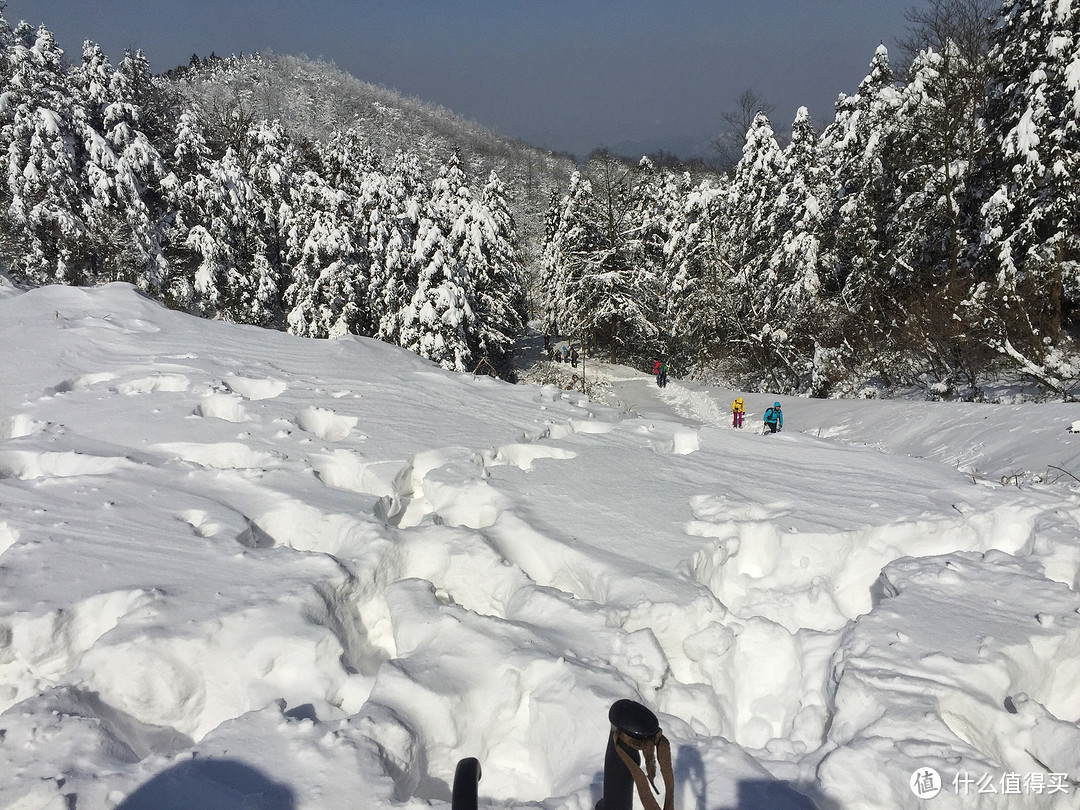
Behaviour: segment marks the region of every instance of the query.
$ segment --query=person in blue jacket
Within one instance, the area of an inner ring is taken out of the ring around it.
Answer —
[[[774,405],[767,410],[764,415],[764,428],[770,432],[775,433],[782,429],[783,425],[783,416],[780,403],[775,401]]]

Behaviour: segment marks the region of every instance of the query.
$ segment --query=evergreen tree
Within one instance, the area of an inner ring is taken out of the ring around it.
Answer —
[[[1080,62],[1080,11],[1073,4],[1047,0],[1007,0],[999,13],[991,55],[996,71],[990,90],[986,117],[990,131],[986,167],[979,183],[985,193],[983,239],[988,250],[987,283],[973,298],[982,314],[991,345],[1014,364],[1056,390],[1064,389],[1053,351],[1064,325],[1074,314],[1080,301],[1080,103],[1077,93],[1077,66]]]
[[[893,263],[892,248],[887,239],[887,221],[895,212],[895,168],[888,150],[896,144],[897,109],[901,98],[894,85],[886,48],[879,45],[871,64],[870,73],[863,79],[855,96],[839,98],[835,120],[822,135],[819,154],[834,184],[829,196],[832,204],[825,220],[824,238],[821,247],[821,281],[825,290],[837,297],[836,320],[843,335],[849,364],[870,363],[889,380],[887,336],[896,328],[897,313],[889,304],[889,281]]]
[[[366,230],[367,248],[371,263],[369,297],[376,322],[376,335],[380,340],[402,345],[402,325],[417,286],[418,268],[414,255],[422,214],[427,208],[429,191],[423,177],[418,158],[412,154],[398,151],[395,155],[387,175],[372,171],[364,180],[365,210],[369,212]]]
[[[86,40],[83,47],[81,64],[72,71],[71,79],[75,103],[83,108],[87,123],[99,132],[104,131],[104,119],[106,107],[115,100],[110,88],[114,71],[107,57],[98,45],[92,41]]]
[[[582,301],[588,302],[579,311],[584,317],[584,333],[589,345],[607,349],[610,362],[617,362],[618,357],[639,355],[651,350],[658,336],[655,314],[657,298],[654,281],[644,263],[641,223],[638,218],[641,202],[637,199],[636,172],[613,156],[602,152],[593,158],[586,167],[590,180],[592,207],[581,212],[592,219],[599,242],[594,248],[584,280]]]
[[[493,169],[483,189],[480,203],[466,222],[469,226],[469,254],[476,258],[470,265],[470,272],[473,277],[477,325],[475,350],[477,355],[485,357],[505,376],[511,375],[510,362],[517,337],[524,331],[526,315],[526,300],[523,268],[519,251],[516,225],[507,200],[506,188]]]
[[[634,244],[632,254],[640,271],[635,293],[643,314],[650,322],[644,335],[655,336],[655,340],[648,339],[635,348],[641,353],[660,353],[670,357],[672,351],[679,348],[683,338],[674,329],[668,311],[679,306],[673,299],[677,294],[672,284],[675,267],[672,263],[670,249],[684,191],[678,187],[678,180],[668,168],[657,169],[651,160],[643,158],[638,167],[632,202],[631,220],[633,227],[630,237]]]
[[[416,289],[403,314],[400,333],[401,345],[451,370],[468,371],[472,358],[468,343],[468,325],[474,318],[456,264],[447,259],[448,249],[447,241],[436,220],[429,216],[422,218],[414,250],[415,263],[419,269]]]
[[[726,209],[727,222],[724,253],[733,272],[725,287],[730,303],[720,314],[722,334],[736,350],[741,361],[773,370],[777,356],[773,345],[786,341],[786,334],[771,322],[781,290],[768,261],[777,238],[774,232],[775,211],[784,165],[784,157],[766,115],[757,114],[747,134],[742,156],[736,166],[728,194]]]
[[[887,241],[894,246],[893,297],[898,309],[896,342],[912,363],[912,375],[941,390],[942,384],[951,389],[959,381],[973,394],[978,388],[976,368],[986,360],[972,342],[963,302],[972,284],[966,263],[961,262],[966,239],[964,226],[972,164],[970,158],[972,122],[968,120],[969,109],[955,85],[972,71],[961,63],[967,58],[948,40],[943,54],[928,49],[916,55],[901,95],[893,161],[898,165],[896,191],[897,207],[887,224]]]
[[[568,194],[560,201],[556,221],[543,255],[543,281],[551,320],[556,332],[567,335],[582,335],[586,344],[593,345],[590,316],[596,306],[590,281],[597,271],[596,259],[601,249],[601,235],[594,211],[595,203],[590,182],[578,171],[571,176]]]
[[[468,214],[471,196],[458,160],[454,155],[433,185],[431,201],[420,221],[414,245],[412,264],[417,268],[416,287],[402,317],[400,339],[401,345],[451,370],[466,371],[474,359],[471,343],[475,326],[474,289],[461,255],[467,226],[454,231],[454,226]]]
[[[252,270],[255,281],[255,294],[250,306],[247,321],[259,325],[267,325],[277,321],[282,311],[283,280],[287,277],[288,236],[297,190],[298,175],[302,173],[302,158],[280,123],[261,120],[250,127],[245,140],[245,153],[253,194],[251,210],[254,228]]]
[[[721,285],[727,276],[727,267],[722,252],[725,223],[724,206],[728,193],[723,182],[702,181],[697,187],[687,189],[671,225],[671,236],[667,245],[669,275],[661,279],[662,301],[661,317],[668,326],[668,343],[673,361],[682,367],[703,364],[707,358],[716,358],[723,347],[717,337],[717,314],[726,295]]]
[[[249,271],[252,252],[251,241],[254,230],[250,207],[254,195],[252,187],[235,152],[230,147],[221,159],[208,164],[208,175],[195,178],[193,211],[196,215],[187,232],[185,245],[194,251],[199,261],[193,280],[196,301],[205,314],[219,317],[233,322],[244,323],[249,320],[251,302],[257,300],[258,281]]]
[[[0,86],[8,87],[11,77],[10,53],[14,45],[14,38],[12,30],[4,15],[4,11],[6,7],[6,0],[0,0]]]
[[[106,221],[104,245],[98,231],[99,263],[106,278],[128,281],[151,293],[158,294],[167,282],[169,267],[162,248],[168,214],[162,182],[166,173],[163,159],[142,128],[146,117],[140,104],[145,95],[138,92],[138,77],[129,76],[134,59],[130,54],[111,77],[109,92],[110,100],[104,111],[102,132],[115,161],[112,167],[112,187],[116,203]]]
[[[366,284],[351,235],[349,203],[346,195],[330,186],[314,171],[304,173],[299,187],[294,215],[291,221],[288,245],[288,263],[291,270],[292,282],[285,293],[289,333],[309,337],[333,337],[357,332]]]
[[[780,176],[781,184],[774,210],[773,235],[775,247],[768,261],[770,277],[780,290],[776,299],[767,298],[773,310],[764,312],[766,319],[782,332],[787,339],[773,343],[775,353],[790,375],[789,383],[796,389],[813,382],[814,360],[828,354],[819,348],[822,340],[833,342],[823,334],[825,321],[819,272],[819,256],[823,227],[822,209],[827,191],[827,178],[817,159],[817,138],[806,107],[801,107],[792,126],[792,138],[785,152],[784,166]],[[824,394],[825,377],[819,372],[815,394]]]
[[[201,260],[200,254],[187,241],[188,233],[200,223],[203,214],[200,203],[199,191],[209,180],[210,153],[197,116],[193,110],[184,110],[178,118],[173,139],[175,143],[169,162],[169,172],[162,182],[163,191],[171,213],[166,227],[165,236],[173,268],[173,275],[167,288],[163,293],[166,303],[181,309],[187,309],[195,305],[196,295],[194,284],[195,273]]]
[[[908,81],[902,92],[899,115],[897,194],[900,205],[896,216],[890,223],[891,241],[896,244],[897,279],[911,286],[933,285],[956,275],[959,269],[958,225],[963,184],[968,166],[958,159],[960,122],[953,119],[953,112],[943,103],[947,94],[942,85],[949,81],[945,55],[925,50],[913,60]],[[948,60],[960,59],[959,54],[951,52]]]
[[[138,113],[131,123],[142,131],[150,142],[164,145],[173,130],[173,107],[175,103],[168,93],[155,79],[148,61],[141,49],[127,50],[112,78],[113,92],[118,99],[128,104]]]
[[[535,282],[537,292],[536,299],[536,309],[541,318],[544,332],[558,332],[559,328],[556,305],[556,290],[562,261],[560,225],[564,198],[555,190],[551,190],[544,218],[544,236],[537,261],[538,269]]]
[[[0,106],[9,111],[0,140],[8,147],[5,157],[6,206],[0,214],[0,231],[7,233],[8,264],[16,276],[37,284],[56,282],[72,284],[86,281],[85,227],[81,214],[81,191],[73,95],[63,64],[63,54],[48,29],[41,25],[30,47],[25,44],[29,36],[25,25],[13,32],[14,45],[10,52],[11,79]]]

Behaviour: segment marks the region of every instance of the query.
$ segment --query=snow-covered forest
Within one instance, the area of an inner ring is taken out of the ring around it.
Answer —
[[[879,47],[856,95],[839,97],[834,118],[819,134],[805,107],[797,112],[786,148],[781,148],[768,117],[759,113],[746,134],[743,154],[729,177],[697,183],[644,161],[636,168],[602,155],[572,178],[568,192],[550,212],[543,271],[544,301],[557,328],[622,359],[667,352],[680,369],[719,370],[746,388],[826,395],[858,392],[869,380],[886,389],[921,385],[929,395],[982,399],[986,380],[1001,374],[1027,377],[1044,393],[1075,396],[1080,374],[1076,345],[1080,296],[1080,129],[1080,8],[1055,0],[1009,0],[971,41],[956,42],[945,26],[930,29],[904,77],[894,74],[886,47]]]
[[[76,64],[62,53],[48,29],[0,20],[0,120],[0,268],[21,284],[129,282],[176,309],[318,337],[357,333],[407,347],[454,370],[471,369],[484,358],[505,373],[515,339],[531,317],[615,361],[667,355],[677,370],[748,387],[823,396],[922,388],[929,397],[985,399],[988,381],[1007,376],[1026,380],[1033,395],[1071,398],[1078,391],[1077,312],[1080,290],[1077,165],[1080,103],[1080,11],[1056,0],[1010,0],[965,38],[946,25],[928,26],[910,66],[895,72],[883,45],[855,94],[839,96],[832,121],[823,126],[800,108],[783,148],[765,114],[756,117],[746,134],[742,158],[730,173],[704,177],[598,152],[576,173],[572,160],[507,140],[443,111],[355,80],[322,63],[274,56],[192,59],[191,65],[154,77],[142,53],[131,52],[116,66],[90,41]]]
[[[130,52],[115,68],[95,43],[86,41],[79,64],[70,65],[46,26],[8,25],[0,2],[0,145],[6,181],[0,191],[0,265],[17,281],[32,285],[128,281],[173,307],[238,323],[275,326],[309,338],[351,334],[379,337],[458,370],[470,369],[481,357],[503,371],[526,316],[524,258],[512,207],[523,210],[522,195],[548,201],[553,170],[568,177],[570,160],[491,136],[485,143],[477,127],[342,76],[326,65],[284,58],[193,59],[189,68],[155,78],[142,52]],[[307,85],[319,85],[322,108],[338,115],[303,115],[315,93]],[[288,119],[259,117],[280,107],[294,111]],[[413,132],[401,120],[424,121],[424,134]],[[511,177],[513,191],[500,178],[496,166]],[[347,93],[353,105],[332,103]]]

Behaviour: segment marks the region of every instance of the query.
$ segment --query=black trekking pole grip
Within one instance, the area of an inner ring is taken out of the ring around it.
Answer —
[[[461,759],[457,764],[452,791],[452,810],[477,810],[478,804],[478,783],[481,778],[481,767],[479,761],[475,758],[470,757]]]
[[[621,699],[612,704],[608,716],[613,730],[609,734],[604,764],[603,795],[594,810],[632,810],[635,785],[632,774],[616,749],[615,732],[620,732],[635,739],[646,740],[658,734],[660,728],[658,720],[653,712],[641,704],[627,699]],[[640,763],[639,752],[620,740],[618,746],[636,763]]]

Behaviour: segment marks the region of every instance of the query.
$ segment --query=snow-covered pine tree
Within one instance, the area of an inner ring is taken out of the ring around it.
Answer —
[[[941,390],[942,384],[952,391],[959,382],[973,394],[977,388],[977,369],[987,358],[977,345],[962,304],[972,285],[967,263],[961,261],[968,235],[964,232],[973,132],[982,131],[968,116],[972,113],[966,94],[959,87],[975,69],[964,64],[966,58],[951,41],[944,42],[944,53],[924,49],[912,61],[906,85],[902,88],[892,160],[896,167],[896,210],[886,224],[888,243],[893,246],[894,264],[891,274],[891,298],[898,312],[894,341],[910,369],[909,376]]]
[[[370,156],[366,159],[366,170],[357,180],[359,184],[355,204],[356,237],[364,252],[368,266],[368,286],[365,292],[368,317],[367,333],[387,342],[398,343],[401,310],[410,297],[405,290],[412,240],[415,234],[415,222],[409,215],[408,193],[401,176],[394,170],[384,173],[365,146],[363,153]],[[403,158],[400,154],[395,161],[396,167]]]
[[[655,277],[650,277],[644,261],[641,224],[637,217],[642,206],[636,197],[637,171],[612,155],[603,153],[591,159],[586,167],[594,206],[584,213],[592,216],[599,242],[590,258],[591,269],[584,278],[584,299],[589,303],[580,311],[584,317],[586,339],[589,346],[607,350],[610,362],[615,363],[620,358],[648,353],[655,345],[658,334],[654,313],[658,302]]]
[[[391,161],[389,173],[384,176],[379,171],[372,171],[364,180],[364,205],[369,214],[366,248],[371,260],[371,267],[368,296],[377,321],[375,336],[386,342],[402,345],[402,325],[417,286],[418,268],[414,258],[414,251],[423,213],[427,208],[430,194],[418,159],[414,154],[398,151]]]
[[[118,65],[113,80],[115,94],[138,110],[137,126],[147,139],[160,149],[166,149],[174,128],[176,100],[153,74],[149,62],[141,49],[128,49]]]
[[[781,291],[769,262],[773,246],[778,243],[774,217],[784,164],[784,157],[767,117],[759,112],[747,133],[742,156],[736,166],[728,192],[725,249],[726,260],[733,269],[724,291],[731,304],[720,312],[722,335],[735,350],[739,359],[771,375],[776,375],[777,350],[773,345],[786,343],[786,333],[771,322]],[[772,379],[772,384],[784,387],[788,380]]]
[[[505,190],[496,174],[492,173],[480,199],[473,196],[456,155],[451,160],[444,175],[434,186],[433,202],[443,211],[443,227],[447,228],[448,259],[457,266],[463,290],[473,316],[471,321],[467,321],[469,348],[474,361],[485,359],[503,373],[509,373],[509,361],[517,337],[523,327],[522,314],[523,307],[522,272],[514,244],[515,236],[513,219],[505,202]]]
[[[562,264],[560,223],[565,198],[555,190],[551,190],[544,218],[543,240],[540,246],[537,263],[538,269],[535,278],[535,293],[533,297],[534,313],[540,317],[544,332],[557,332],[559,327],[555,305],[556,299],[556,289]]]
[[[822,339],[831,344],[837,336],[825,336],[827,320],[821,295],[819,271],[819,251],[823,228],[822,208],[827,202],[828,178],[817,157],[817,137],[807,109],[801,106],[792,125],[792,138],[785,152],[773,217],[774,248],[768,262],[770,274],[779,290],[771,311],[765,311],[766,319],[783,332],[787,340],[773,343],[773,350],[789,373],[789,387],[799,389],[813,383],[814,357],[824,357],[828,352],[826,348],[819,349]],[[819,383],[825,383],[825,376],[819,373],[816,378]]]
[[[123,215],[115,184],[116,156],[105,136],[105,111],[114,99],[109,87],[114,71],[105,54],[96,43],[89,40],[84,42],[81,64],[71,72],[77,140],[82,176],[81,181],[85,188],[83,216],[86,227],[87,259],[87,282],[110,280],[110,269],[105,266],[110,256],[118,221]]]
[[[7,87],[10,81],[11,75],[10,59],[9,55],[14,43],[13,31],[5,17],[6,0],[0,0],[0,86]]]
[[[199,263],[194,275],[193,284],[198,305],[204,313],[234,322],[246,322],[251,302],[257,298],[257,281],[250,272],[251,240],[254,230],[250,208],[254,192],[237,155],[230,146],[221,159],[208,164],[208,176],[195,177],[194,196],[185,243],[197,255]]]
[[[359,189],[368,173],[380,170],[378,157],[370,146],[366,144],[356,130],[351,128],[333,132],[326,145],[320,152],[322,175],[334,188],[344,191]]]
[[[83,108],[87,123],[99,132],[103,132],[105,109],[115,98],[110,91],[114,71],[107,57],[98,44],[90,40],[85,40],[83,47],[81,63],[71,71],[71,80],[74,102]]]
[[[959,270],[959,223],[961,198],[969,165],[963,160],[960,133],[965,130],[964,122],[956,119],[957,111],[944,104],[955,69],[952,64],[962,57],[953,48],[946,54],[923,50],[912,62],[907,82],[903,88],[898,113],[898,134],[896,147],[898,216],[890,221],[890,242],[896,245],[896,278],[914,289],[924,289],[956,276]]]
[[[471,197],[459,160],[455,154],[432,185],[431,201],[421,217],[414,245],[412,263],[417,269],[416,287],[401,320],[400,345],[438,363],[449,370],[469,371],[474,358],[470,343],[475,324],[473,283],[457,249],[463,246],[463,232],[453,233],[454,224],[468,213]]]
[[[13,133],[11,129],[17,110],[29,100],[35,89],[28,82],[33,80],[33,73],[25,62],[35,42],[36,32],[23,20],[12,30],[3,13],[6,3],[0,0],[0,140],[0,162],[5,159]],[[6,193],[6,183],[0,186],[0,192]]]
[[[989,138],[986,163],[980,184],[988,198],[984,205],[983,241],[989,253],[988,284],[973,297],[983,315],[992,347],[1015,366],[1061,392],[1065,386],[1057,344],[1065,318],[1080,306],[1080,10],[1075,3],[1054,0],[1007,0],[999,13],[992,39],[991,59],[995,72],[990,88],[986,114]]]
[[[730,275],[722,252],[725,223],[724,207],[729,193],[722,178],[719,182],[704,180],[695,187],[686,190],[671,227],[671,237],[665,249],[669,255],[667,264],[671,276],[661,284],[663,291],[661,316],[667,327],[671,359],[680,368],[704,364],[707,359],[717,359],[724,346],[717,338],[717,314],[725,297],[722,281]]]
[[[630,219],[631,225],[630,237],[634,245],[631,252],[638,276],[635,286],[635,297],[650,326],[645,333],[646,340],[634,348],[639,353],[653,355],[657,353],[669,357],[684,339],[673,329],[674,325],[667,315],[668,310],[679,306],[671,299],[679,294],[671,284],[677,268],[672,264],[669,246],[672,241],[685,189],[679,189],[678,180],[667,167],[658,169],[647,156],[639,162],[632,192]]]
[[[170,214],[165,233],[168,251],[173,269],[172,278],[162,294],[167,305],[182,309],[193,307],[197,298],[193,280],[202,258],[194,246],[187,243],[188,233],[201,222],[203,214],[198,190],[209,179],[210,153],[196,111],[187,108],[180,113],[172,140],[175,144],[168,162],[169,172],[161,183]]]
[[[93,173],[99,183],[107,180],[115,204],[97,209],[94,216],[88,217],[92,239],[98,248],[96,260],[100,276],[106,279],[127,281],[152,294],[159,295],[167,283],[170,268],[162,249],[168,212],[161,184],[166,172],[163,159],[141,128],[146,118],[138,100],[146,95],[138,91],[137,83],[146,80],[138,66],[146,61],[129,53],[110,77],[106,106],[102,112],[101,132],[111,154],[111,165],[96,165]],[[105,195],[94,190],[93,200],[103,203]],[[87,132],[89,143],[96,135],[91,126]]]
[[[469,268],[474,281],[475,311],[477,322],[475,351],[477,355],[485,357],[507,378],[511,375],[510,364],[516,340],[524,329],[526,314],[525,274],[519,251],[517,229],[507,200],[506,188],[493,169],[483,189],[480,201],[473,216],[468,220],[470,251],[476,258]]]
[[[48,28],[41,26],[28,47],[29,31],[22,24],[12,33],[12,46],[9,52],[10,82],[3,92],[4,125],[0,140],[8,148],[3,156],[7,203],[0,215],[0,230],[6,234],[7,264],[16,276],[36,284],[57,283],[77,284],[87,280],[85,227],[82,217],[82,194],[72,91],[63,62],[64,56]]]
[[[545,253],[546,278],[549,292],[549,309],[552,313],[557,332],[565,335],[580,336],[588,349],[601,348],[601,336],[596,317],[600,305],[597,278],[604,245],[596,202],[590,180],[578,171],[571,178],[568,193],[561,202],[558,222],[553,239]]]
[[[565,335],[580,336],[588,348],[596,347],[593,317],[597,304],[591,282],[597,271],[597,258],[602,248],[602,239],[595,211],[595,202],[590,181],[579,171],[571,176],[567,193],[553,210],[550,234],[542,255],[542,281],[548,316],[555,332]]]
[[[14,97],[11,93],[14,58],[15,36],[4,15],[7,0],[0,0],[0,88],[5,88],[0,91],[0,264],[5,270],[15,251],[14,233],[9,232],[7,214],[11,201],[11,194],[8,186],[6,168],[9,142],[13,134],[12,126],[15,108]]]
[[[835,323],[843,333],[846,350],[859,356],[846,358],[849,363],[867,362],[888,378],[889,344],[887,338],[896,326],[897,314],[890,305],[888,291],[892,259],[891,246],[887,243],[886,224],[895,213],[895,167],[889,160],[888,149],[896,143],[897,111],[901,96],[894,84],[886,47],[878,46],[868,73],[855,96],[838,99],[835,119],[824,131],[819,143],[819,157],[833,181],[831,210],[827,213],[821,248],[821,278],[824,290],[839,297]]]
[[[288,331],[295,335],[324,338],[357,333],[361,318],[360,311],[367,285],[364,270],[357,257],[350,226],[350,201],[344,193],[332,187],[316,173],[308,170],[301,179],[289,231],[288,258],[292,281],[285,293]]]
[[[382,297],[386,283],[387,253],[397,227],[396,216],[399,212],[391,200],[387,175],[383,173],[374,150],[352,130],[333,134],[323,154],[323,170],[330,184],[350,200],[352,241],[356,260],[363,269],[362,286],[357,286],[355,335],[377,336],[380,324],[387,313],[382,306]],[[391,321],[397,317],[396,303]]]
[[[255,232],[253,242],[252,271],[255,288],[254,298],[250,301],[247,322],[264,326],[278,321],[281,317],[284,280],[287,276],[288,231],[292,221],[297,179],[302,170],[302,159],[280,123],[261,120],[252,125],[245,138],[245,155],[254,194],[251,210]]]

